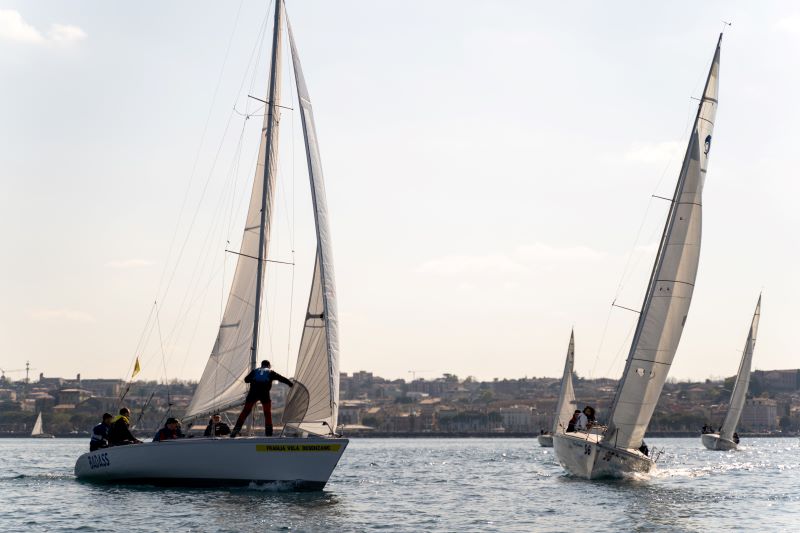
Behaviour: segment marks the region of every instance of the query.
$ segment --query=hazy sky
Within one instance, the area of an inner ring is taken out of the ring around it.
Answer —
[[[705,190],[703,247],[694,299],[671,376],[682,379],[734,375],[759,290],[765,293],[754,367],[764,369],[800,367],[793,337],[798,317],[798,134],[800,79],[800,8],[791,2],[371,2],[287,1],[314,106],[332,219],[341,324],[341,370],[367,369],[388,377],[435,377],[445,371],[482,378],[560,375],[570,329],[575,326],[578,375],[619,377],[636,316],[609,304],[639,308],[668,205],[650,195],[670,196],[722,20],[733,20],[722,44],[719,109]],[[239,113],[259,111],[247,94],[265,96],[266,61],[250,61],[268,2],[117,2],[0,1],[0,314],[0,368],[19,369],[26,363],[50,376],[123,377],[128,370],[156,298],[159,314],[140,349],[144,378],[199,378],[212,345],[234,259],[223,249],[238,246],[260,119],[246,121]],[[292,237],[298,254],[293,286],[289,268],[270,273],[266,351],[280,371],[292,372],[296,341],[286,318],[303,312],[307,296],[310,220],[298,119],[287,109],[282,124],[280,209],[273,259],[291,259]],[[279,308],[293,294],[292,314]]]

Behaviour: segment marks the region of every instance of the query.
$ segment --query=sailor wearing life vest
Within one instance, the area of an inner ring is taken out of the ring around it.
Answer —
[[[259,368],[252,370],[243,380],[251,385],[243,409],[238,418],[234,428],[230,435],[231,439],[237,437],[247,417],[251,412],[256,402],[261,402],[265,419],[265,432],[266,436],[273,436],[273,431],[270,392],[273,381],[279,381],[292,388],[294,382],[271,370],[269,361],[263,360]]]

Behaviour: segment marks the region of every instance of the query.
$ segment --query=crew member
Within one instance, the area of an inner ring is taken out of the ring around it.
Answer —
[[[223,423],[219,414],[214,414],[210,420],[204,432],[204,436],[209,437],[213,435],[216,436],[220,436],[229,435],[231,431],[228,425],[224,422]]]
[[[166,420],[164,427],[159,430],[153,438],[153,442],[157,442],[175,439],[184,438],[185,436],[181,431],[179,421],[172,417],[171,417]]]
[[[235,438],[239,433],[246,419],[257,401],[261,402],[264,414],[265,422],[265,436],[272,436],[273,432],[270,392],[273,381],[279,381],[293,388],[293,382],[277,373],[271,370],[269,361],[263,360],[259,368],[252,370],[244,379],[245,382],[250,384],[250,389],[246,398],[244,407],[238,418],[234,428],[230,435],[231,438]]]
[[[94,451],[101,448],[105,448],[109,446],[109,439],[112,423],[113,416],[107,412],[102,415],[102,422],[93,427],[90,443],[90,451]]]
[[[111,446],[115,446],[131,444],[137,444],[142,442],[133,435],[130,430],[130,410],[124,407],[119,410],[119,415],[112,420],[112,425],[110,430],[108,439]]]

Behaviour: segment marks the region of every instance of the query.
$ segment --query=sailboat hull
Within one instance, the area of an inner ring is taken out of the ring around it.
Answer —
[[[738,449],[738,445],[734,442],[730,440],[722,438],[717,434],[702,434],[701,439],[702,443],[707,449],[717,451],[726,451]]]
[[[322,490],[349,443],[349,439],[316,437],[307,438],[257,437],[233,439],[185,439],[106,448],[84,454],[77,459],[74,475],[80,480],[107,483],[129,483],[176,486],[237,486],[255,484],[274,484],[289,490]]]
[[[560,464],[569,474],[587,479],[618,478],[637,473],[648,473],[654,465],[653,461],[638,451],[615,448],[602,442],[600,435],[589,433],[577,432],[575,433],[560,433],[553,436],[555,455]]]
[[[549,435],[539,435],[537,439],[538,439],[538,442],[541,447],[552,447],[554,446],[553,441],[553,436],[548,434]]]

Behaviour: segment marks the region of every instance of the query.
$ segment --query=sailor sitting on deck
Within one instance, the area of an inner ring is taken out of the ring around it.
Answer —
[[[575,410],[574,413],[569,421],[567,427],[566,432],[575,432],[576,430],[576,425],[578,421],[581,414],[581,410]]]
[[[221,421],[221,418],[219,414],[214,414],[210,420],[204,432],[204,436],[209,437],[213,435],[216,436],[220,436],[229,435],[231,431],[229,427],[226,423]]]
[[[109,435],[109,442],[111,446],[116,446],[130,444],[137,444],[142,442],[133,435],[129,429],[130,425],[129,416],[130,418],[130,410],[124,406],[119,412],[120,414],[112,420],[112,426]]]
[[[166,420],[165,426],[159,430],[153,438],[153,442],[157,442],[175,439],[184,438],[185,436],[181,431],[179,421],[172,417],[171,417]]]
[[[90,443],[90,451],[94,451],[98,449],[109,447],[109,437],[112,426],[112,422],[113,416],[107,412],[102,415],[102,422],[93,428]]]
[[[246,398],[244,407],[238,418],[234,428],[230,435],[231,438],[235,438],[239,433],[246,419],[257,401],[261,401],[265,419],[265,432],[266,436],[272,436],[273,432],[270,392],[273,381],[277,380],[291,387],[294,385],[292,381],[271,370],[269,361],[265,360],[261,362],[261,367],[250,372],[244,379],[245,382],[250,384],[250,389]]]

